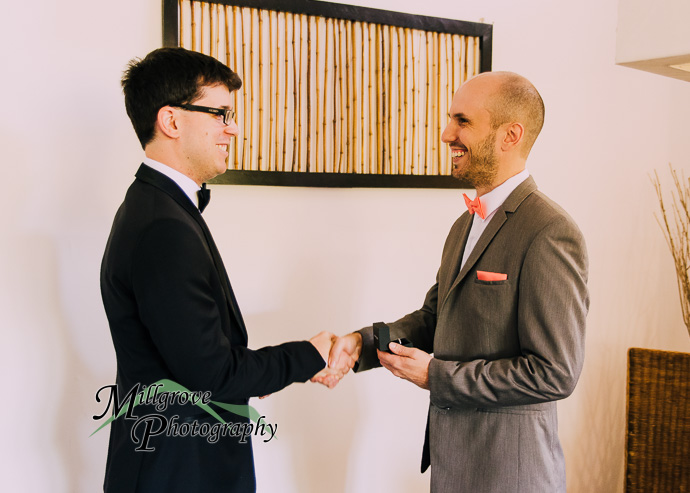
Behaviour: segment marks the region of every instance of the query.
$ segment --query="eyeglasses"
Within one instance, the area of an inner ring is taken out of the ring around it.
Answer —
[[[225,125],[229,125],[235,116],[235,110],[217,108],[202,106],[193,105],[187,104],[181,105],[174,105],[174,106],[190,111],[196,112],[200,112],[212,114],[218,116],[222,116],[222,120]]]

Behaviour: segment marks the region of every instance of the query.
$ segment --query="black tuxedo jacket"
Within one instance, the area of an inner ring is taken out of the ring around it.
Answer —
[[[105,252],[101,270],[101,291],[117,358],[117,385],[120,399],[137,384],[148,385],[162,379],[170,379],[193,391],[210,391],[215,402],[246,405],[249,397],[273,393],[296,381],[304,382],[324,367],[325,363],[313,345],[307,341],[287,343],[254,351],[247,348],[247,332],[220,255],[200,213],[173,180],[142,164],[115,218]],[[144,428],[139,426],[131,437],[134,420],[119,418],[112,423],[104,487],[105,492],[244,492],[256,490],[251,441],[243,444],[237,437],[225,436],[213,444],[203,437],[156,436],[149,442],[153,452],[135,451]],[[163,413],[168,419],[177,414],[179,423],[196,421],[210,425],[219,422],[196,406],[172,406]],[[159,412],[145,406],[137,406],[133,412],[139,416]],[[226,412],[223,420],[238,423],[248,420]]]

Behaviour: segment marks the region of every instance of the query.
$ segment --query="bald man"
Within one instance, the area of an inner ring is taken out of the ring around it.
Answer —
[[[576,224],[563,209],[540,192],[526,168],[526,160],[544,122],[544,102],[529,80],[512,72],[484,73],[464,83],[454,96],[442,139],[451,149],[454,177],[468,181],[476,190],[476,199],[464,198],[468,209],[453,225],[446,241],[437,278],[420,309],[390,324],[391,338],[409,338],[415,348],[390,344],[391,354],[375,350],[371,326],[338,339],[331,351],[330,364],[336,367],[340,358],[359,357],[357,372],[382,365],[397,376],[429,390],[430,402],[421,472],[431,466],[431,491],[481,493],[550,493],[566,491],[564,459],[557,432],[557,401],[571,395],[580,376],[584,355],[585,322],[589,304],[587,281],[588,262],[584,239]]]

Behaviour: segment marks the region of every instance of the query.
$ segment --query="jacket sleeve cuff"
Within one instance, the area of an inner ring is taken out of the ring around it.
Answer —
[[[359,372],[379,367],[381,367],[380,360],[379,362],[374,344],[373,331],[373,327],[369,326],[357,331],[362,337],[362,347],[359,360],[355,366],[354,371]]]

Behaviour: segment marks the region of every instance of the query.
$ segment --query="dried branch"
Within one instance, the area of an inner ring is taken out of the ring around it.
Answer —
[[[652,180],[660,204],[661,220],[657,214],[654,214],[661,228],[674,260],[677,277],[677,281],[684,322],[690,335],[690,238],[688,234],[690,227],[690,181],[686,181],[682,171],[679,178],[678,172],[669,165],[675,188],[671,193],[671,211],[667,211],[663,197],[662,189],[658,174],[655,170]]]

